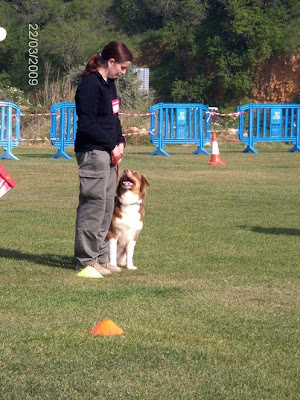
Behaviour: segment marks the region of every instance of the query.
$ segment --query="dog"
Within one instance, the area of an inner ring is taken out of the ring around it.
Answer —
[[[117,194],[111,224],[106,239],[108,243],[109,249],[110,265],[127,267],[130,270],[136,270],[137,268],[133,262],[133,258],[136,242],[143,227],[143,222],[145,211],[143,202],[146,196],[146,188],[150,186],[146,177],[133,170],[125,169],[118,183],[116,194]]]

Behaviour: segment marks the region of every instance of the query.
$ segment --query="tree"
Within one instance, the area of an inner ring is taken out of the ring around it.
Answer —
[[[8,34],[6,40],[0,43],[0,71],[5,71],[5,80],[28,92],[37,89],[28,85],[28,23],[38,24],[39,81],[42,85],[45,78],[45,66],[51,66],[49,79],[57,79],[58,74],[62,77],[80,65],[84,65],[89,57],[94,53],[101,50],[106,43],[112,40],[122,40],[133,50],[135,62],[139,67],[150,66],[150,84],[155,89],[159,100],[168,101],[199,101],[221,105],[236,103],[245,97],[250,96],[254,86],[255,78],[266,61],[285,53],[296,53],[299,48],[300,13],[299,0],[100,0],[16,0],[8,1],[0,0],[0,19],[5,22]]]
[[[161,26],[157,29],[153,31],[146,32],[140,41],[142,57],[139,59],[151,67],[151,82],[159,96],[168,100],[172,100],[172,85],[175,80],[184,81],[195,78],[200,68],[198,60],[199,54],[199,44],[198,39],[200,26],[206,15],[206,2],[197,0],[184,0],[180,1],[172,0],[150,0],[148,3],[148,10],[162,20]]]

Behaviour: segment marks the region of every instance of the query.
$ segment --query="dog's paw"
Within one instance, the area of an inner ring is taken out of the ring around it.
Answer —
[[[136,269],[138,268],[133,265],[129,266],[127,266],[127,269],[132,270],[138,270]]]

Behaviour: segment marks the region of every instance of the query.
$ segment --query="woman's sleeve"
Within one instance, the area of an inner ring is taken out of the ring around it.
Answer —
[[[118,117],[116,122],[117,138],[117,144],[122,143],[126,144],[126,142],[125,138],[122,133],[122,129],[121,124],[119,119]]]

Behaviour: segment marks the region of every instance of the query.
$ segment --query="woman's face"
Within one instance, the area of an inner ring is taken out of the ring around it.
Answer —
[[[125,75],[128,67],[132,64],[131,63],[130,61],[119,62],[121,63],[116,62],[114,59],[110,59],[108,62],[108,78],[112,79],[116,79],[121,75]]]

